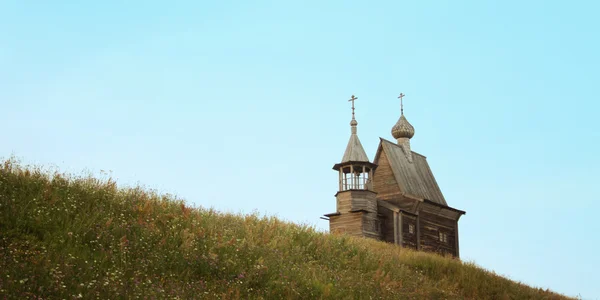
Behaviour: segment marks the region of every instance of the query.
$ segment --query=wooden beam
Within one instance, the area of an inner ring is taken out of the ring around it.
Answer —
[[[405,193],[400,194],[404,197],[415,200],[421,201],[425,200],[423,198],[417,197],[413,195],[406,193]]]
[[[398,213],[399,217],[399,226],[398,230],[399,240],[399,245],[402,246],[403,244],[403,218],[402,213]]]
[[[350,189],[355,189],[355,183],[354,174],[354,170],[353,165],[350,165],[350,177],[351,181],[350,185]]]
[[[417,216],[416,220],[417,222],[416,221],[417,226],[416,224],[417,244],[417,250],[420,250],[421,248],[420,228],[420,216]]]
[[[398,232],[397,234],[398,225],[399,217],[398,219],[399,213],[397,212],[393,212],[393,221],[394,239],[394,244],[398,244]]]
[[[460,258],[459,251],[459,241],[458,224],[458,219],[455,223],[455,247],[456,257],[459,258]]]

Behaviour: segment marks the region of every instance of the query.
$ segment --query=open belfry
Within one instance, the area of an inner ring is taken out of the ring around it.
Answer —
[[[332,168],[339,172],[339,188],[335,196],[337,211],[326,215],[329,219],[331,233],[343,233],[351,235],[376,239],[419,250],[448,254],[459,257],[458,219],[466,212],[448,206],[428,164],[425,156],[411,150],[410,141],[415,132],[414,128],[405,117],[403,111],[403,100],[404,94],[400,94],[401,110],[400,118],[390,131],[396,142],[392,142],[381,138],[374,160],[370,162],[358,137],[354,103],[358,98],[353,95],[349,101],[352,102],[351,136],[341,161]]]

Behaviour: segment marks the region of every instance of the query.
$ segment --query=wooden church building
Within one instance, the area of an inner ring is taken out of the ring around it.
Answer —
[[[410,139],[415,135],[414,127],[408,122],[403,113],[402,100],[403,94],[400,94],[401,106],[401,116],[391,131],[396,143],[381,138],[373,163],[369,160],[357,135],[357,124],[354,112],[355,95],[348,101],[352,101],[351,135],[341,162],[334,165],[333,169],[339,172],[339,187],[336,196],[336,212],[324,215],[329,218],[330,232],[376,239],[419,250],[435,252],[459,257],[459,241],[458,220],[466,212],[449,206],[440,189],[429,166],[425,156],[411,150]]]

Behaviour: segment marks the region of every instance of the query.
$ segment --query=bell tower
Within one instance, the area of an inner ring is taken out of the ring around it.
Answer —
[[[355,118],[355,110],[354,103],[358,98],[352,95],[351,99],[347,101],[352,102],[351,135],[341,162],[334,165],[333,169],[339,172],[339,178],[338,191],[335,196],[336,198],[336,212],[324,216],[329,217],[330,227],[330,232],[335,233],[345,233],[351,235],[381,239],[380,226],[377,214],[377,203],[376,194],[373,190],[372,183],[373,172],[377,166],[370,162],[357,135],[357,127],[358,123]]]

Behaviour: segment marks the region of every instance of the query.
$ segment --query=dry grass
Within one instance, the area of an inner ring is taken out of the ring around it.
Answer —
[[[113,299],[117,298],[180,299],[203,298],[235,299],[239,298],[272,299],[481,299],[566,299],[550,291],[528,287],[486,271],[472,264],[431,254],[412,251],[376,241],[320,233],[309,227],[287,223],[271,217],[262,217],[256,214],[243,216],[219,213],[213,210],[190,208],[183,201],[139,188],[119,189],[113,181],[96,179],[91,177],[77,178],[32,167],[22,167],[13,158],[0,165],[0,298],[70,299],[75,298]]]

